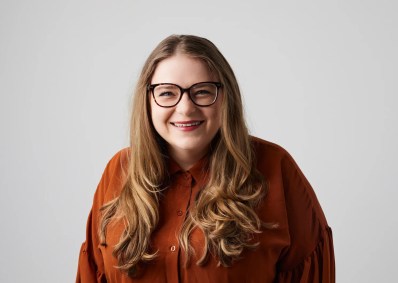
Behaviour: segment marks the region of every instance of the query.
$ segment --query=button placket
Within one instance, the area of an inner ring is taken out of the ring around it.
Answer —
[[[181,250],[178,241],[178,234],[184,222],[185,217],[190,205],[192,191],[192,187],[194,184],[194,179],[190,172],[180,172],[175,176],[174,181],[169,192],[167,205],[168,211],[166,212],[168,224],[172,230],[168,235],[167,240],[164,242],[163,251],[167,252],[165,253],[166,264],[170,269],[175,268],[178,274],[180,263],[180,256]],[[178,282],[173,279],[176,272],[167,272],[167,281],[174,282]]]

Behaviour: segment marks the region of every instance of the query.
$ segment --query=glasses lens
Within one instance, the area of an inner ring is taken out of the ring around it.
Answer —
[[[217,94],[217,87],[215,84],[211,83],[199,83],[201,84],[194,85],[190,90],[190,95],[193,101],[198,105],[204,106],[211,105],[216,100]]]
[[[154,97],[157,103],[162,106],[171,106],[177,103],[178,100],[180,95],[180,90],[177,86],[173,85],[163,84],[164,85],[159,85],[154,88],[153,91]]]

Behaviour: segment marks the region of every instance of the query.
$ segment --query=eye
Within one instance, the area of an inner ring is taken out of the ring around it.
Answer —
[[[192,95],[197,99],[205,99],[210,98],[215,96],[217,92],[217,86],[211,83],[200,83],[195,85],[194,86],[191,90]]]
[[[154,92],[155,97],[159,98],[166,99],[174,98],[179,96],[179,89],[172,85],[160,85],[156,87],[153,92]]]
[[[212,93],[208,90],[204,89],[199,89],[201,90],[196,90],[194,94],[196,96],[204,96],[209,95]]]
[[[176,95],[175,93],[168,91],[164,91],[166,92],[161,92],[157,94],[159,97],[171,97]]]

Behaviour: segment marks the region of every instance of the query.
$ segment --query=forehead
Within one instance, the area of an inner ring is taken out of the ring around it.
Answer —
[[[196,58],[191,57],[184,54],[178,53],[170,57],[159,62],[152,77],[151,84],[164,83],[172,83],[177,84],[183,87],[188,87],[193,84],[198,82],[213,81],[217,80],[217,78],[210,70],[207,64],[201,60]]]

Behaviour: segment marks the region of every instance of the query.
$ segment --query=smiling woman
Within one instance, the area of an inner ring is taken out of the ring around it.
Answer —
[[[221,108],[223,97],[222,92],[218,95],[218,87],[219,83],[197,83],[200,82],[215,81],[218,79],[215,75],[211,73],[208,67],[202,60],[193,58],[180,52],[166,59],[159,63],[153,75],[151,82],[154,87],[152,90],[153,96],[151,100],[151,116],[154,127],[158,134],[166,141],[168,151],[171,157],[186,170],[193,166],[208,150],[209,145],[220,128],[221,122]],[[165,94],[170,97],[169,93],[174,93],[174,107],[163,107],[158,104],[163,101]],[[159,85],[159,83],[174,83],[174,87]],[[178,86],[189,87],[186,91]],[[204,106],[196,105],[201,102]]]
[[[131,123],[130,146],[116,153],[107,166],[97,189],[87,226],[87,240],[82,244],[76,282],[291,282],[335,282],[332,234],[312,188],[291,156],[280,146],[249,135],[244,118],[239,87],[231,67],[213,43],[203,38],[185,35],[173,35],[162,41],[150,55],[144,66],[136,88]]]

